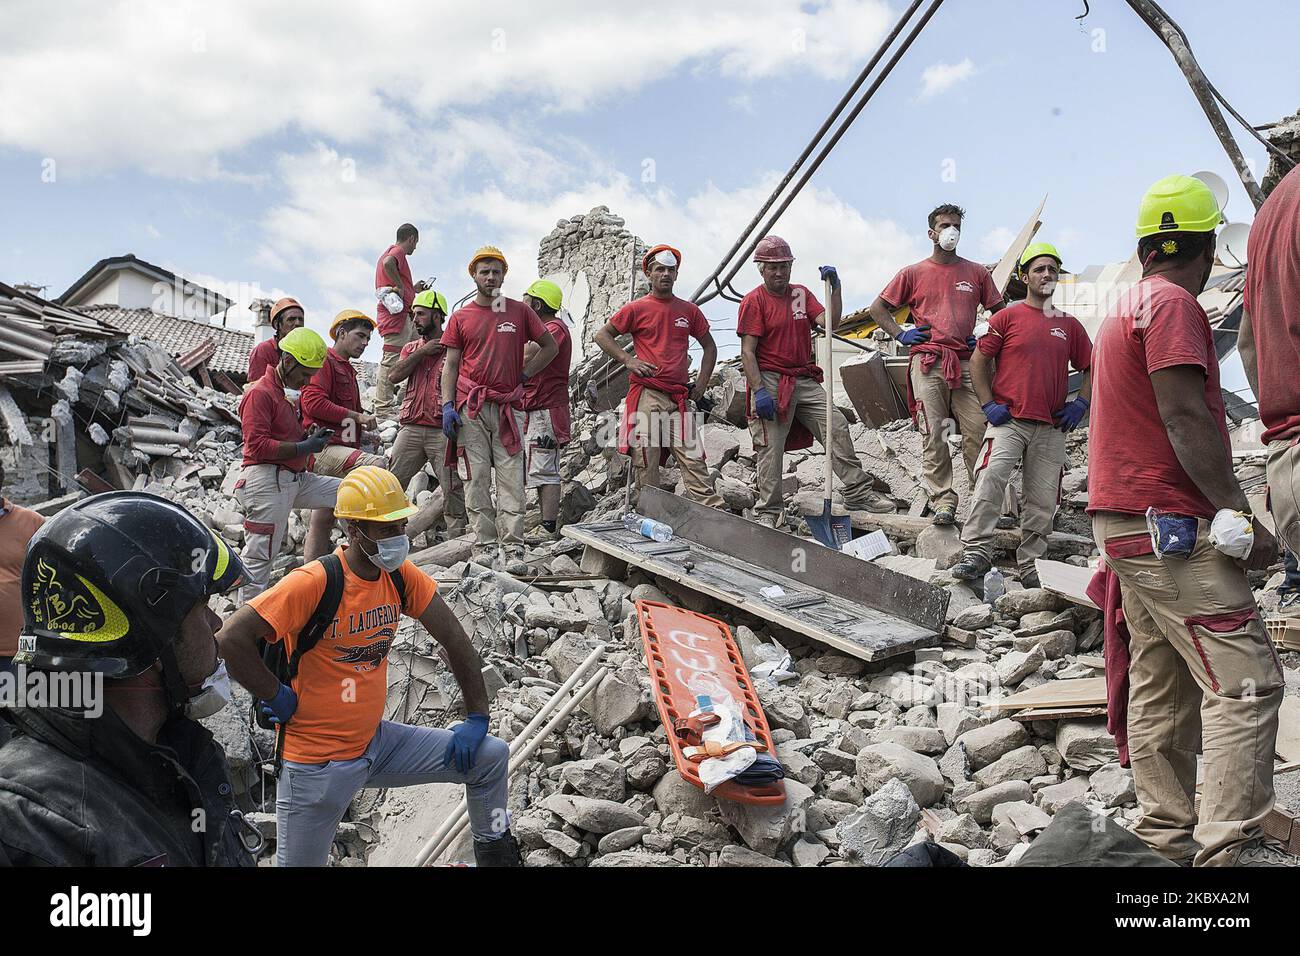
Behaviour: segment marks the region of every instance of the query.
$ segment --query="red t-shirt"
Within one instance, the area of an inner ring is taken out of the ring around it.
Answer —
[[[273,368],[244,393],[239,406],[239,415],[243,437],[243,465],[271,463],[279,465],[296,472],[305,471],[310,456],[304,455],[296,458],[283,460],[272,457],[280,442],[297,442],[306,438],[297,408],[285,397],[283,384],[277,371]]]
[[[1089,436],[1089,512],[1110,511],[1140,515],[1150,508],[1211,519],[1217,511],[1183,469],[1170,442],[1158,407],[1149,374],[1173,366],[1194,365],[1205,371],[1204,399],[1226,448],[1230,447],[1220,386],[1219,367],[1207,316],[1192,294],[1158,275],[1142,279],[1117,302],[1100,328],[1093,355],[1093,378]]]
[[[1069,366],[1081,371],[1090,367],[1092,346],[1087,333],[1075,317],[1054,309],[1051,316],[1021,301],[997,313],[990,320],[988,333],[979,339],[978,349],[985,355],[998,358],[991,389],[995,400],[1008,406],[1014,418],[1055,424],[1051,413],[1061,410],[1067,399]]]
[[[636,357],[657,367],[656,377],[683,385],[687,384],[690,361],[688,351],[690,337],[701,340],[710,332],[708,320],[694,303],[675,297],[660,299],[648,294],[620,308],[609,321],[620,334],[631,334]]]
[[[743,297],[739,306],[737,334],[758,336],[756,354],[760,369],[806,365],[813,360],[812,339],[812,324],[825,310],[810,290],[803,285],[791,284],[785,297],[776,297],[761,284]]]
[[[377,262],[375,277],[375,289],[391,287],[392,283],[383,267],[384,260],[390,255],[394,257],[401,284],[400,292],[405,308],[403,312],[396,314],[390,313],[382,301],[377,301],[376,321],[378,333],[382,336],[400,332],[404,325],[416,294],[407,257],[398,244],[394,244],[384,251]]]
[[[1250,317],[1255,338],[1260,394],[1257,398],[1261,420],[1265,427],[1264,442],[1294,438],[1300,431],[1300,173],[1294,168],[1274,189],[1254,219],[1248,241],[1248,264],[1244,294],[1245,311]]]
[[[260,379],[268,368],[277,365],[281,357],[277,338],[272,337],[255,346],[250,352],[247,376],[247,382],[254,382]]]
[[[309,428],[313,424],[334,430],[328,444],[360,448],[361,434],[359,427],[345,427],[345,416],[362,410],[357,372],[349,359],[342,357],[330,346],[325,362],[302,390],[300,399],[304,425]],[[345,440],[345,436],[350,436],[351,440]]]
[[[406,388],[399,416],[399,425],[409,424],[432,427],[442,427],[442,403],[440,382],[445,358],[445,349],[440,349],[435,354],[423,357],[405,381]],[[426,342],[423,338],[417,338],[402,347],[398,360],[403,360]]]
[[[944,264],[928,259],[906,266],[895,276],[879,295],[894,308],[909,306],[914,324],[931,326],[931,342],[964,350],[975,326],[977,306],[982,305],[989,310],[1003,299],[988,269],[982,265],[959,257],[954,263]]]
[[[572,352],[572,338],[565,322],[556,316],[546,321],[545,327],[552,335],[559,347],[555,357],[548,365],[529,380],[525,386],[523,405],[524,410],[549,409],[558,406],[569,407],[569,375]]]
[[[524,347],[527,341],[539,341],[546,329],[537,314],[527,305],[519,301],[501,297],[505,304],[502,310],[479,305],[472,300],[451,315],[442,336],[444,346],[461,350],[460,377],[494,390],[510,392],[519,385],[524,364]]]

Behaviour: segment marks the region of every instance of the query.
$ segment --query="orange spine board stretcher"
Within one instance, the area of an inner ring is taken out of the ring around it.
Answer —
[[[757,740],[766,745],[767,753],[775,755],[776,749],[764,714],[738,648],[726,624],[714,618],[661,603],[639,600],[635,605],[656,704],[680,775],[697,788],[705,789],[696,764],[686,757],[682,739],[673,731],[677,721],[696,709],[696,693],[687,682],[700,683],[699,676],[730,693],[744,711],[744,721]],[[786,799],[784,780],[753,788],[729,780],[714,789],[711,796],[740,803],[765,806],[782,805]]]

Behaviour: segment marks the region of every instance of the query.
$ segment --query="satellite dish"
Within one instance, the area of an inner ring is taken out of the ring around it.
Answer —
[[[1223,264],[1235,268],[1241,268],[1247,266],[1247,249],[1250,225],[1245,223],[1230,223],[1219,232],[1217,244],[1218,257]]]
[[[1226,207],[1229,196],[1228,185],[1222,177],[1212,171],[1200,171],[1191,174],[1193,178],[1199,179],[1209,187],[1215,198],[1221,213]]]

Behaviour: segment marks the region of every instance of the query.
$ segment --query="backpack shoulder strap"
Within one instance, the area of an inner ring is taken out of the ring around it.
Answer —
[[[341,561],[335,553],[329,553],[318,559],[326,574],[326,585],[316,608],[299,638],[289,662],[288,669],[289,683],[293,681],[297,674],[301,658],[317,644],[333,621],[342,597],[344,579]]]
[[[405,613],[406,589],[406,584],[400,568],[388,572],[391,580],[399,596],[399,609],[401,613]]]

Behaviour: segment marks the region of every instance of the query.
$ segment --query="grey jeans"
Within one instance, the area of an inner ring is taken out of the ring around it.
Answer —
[[[452,737],[452,730],[382,721],[364,754],[356,759],[315,764],[284,761],[277,783],[277,866],[325,866],[339,821],[361,788],[387,788],[433,783],[464,783],[471,829],[475,841],[490,841],[503,835],[509,824],[506,808],[507,792],[508,744],[493,736],[487,736],[476,753],[474,764],[467,775],[452,767],[442,768]]]

